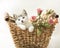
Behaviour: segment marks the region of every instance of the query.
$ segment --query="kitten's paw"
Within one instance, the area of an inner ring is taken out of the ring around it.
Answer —
[[[26,30],[26,26],[24,25],[19,25],[19,26],[22,30]]]
[[[33,32],[34,28],[34,26],[30,26],[28,30],[30,31],[28,32]]]

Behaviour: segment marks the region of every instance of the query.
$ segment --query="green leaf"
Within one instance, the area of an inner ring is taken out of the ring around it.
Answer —
[[[51,25],[46,22],[45,24],[44,22],[44,26],[48,28],[51,26]]]
[[[41,29],[37,29],[37,35],[39,36],[41,33],[42,32]]]

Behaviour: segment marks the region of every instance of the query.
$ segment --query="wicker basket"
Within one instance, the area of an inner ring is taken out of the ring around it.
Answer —
[[[36,29],[32,32],[27,31],[29,30],[23,30],[25,31],[22,30],[18,27],[17,26],[13,20],[10,19],[14,17],[8,16],[4,19],[7,21],[7,22],[10,28],[10,31],[12,35],[16,48],[47,48],[47,47],[49,43],[49,41],[53,32],[54,28],[54,26],[52,26],[52,27],[47,29],[45,28],[44,27],[43,31],[40,36],[37,36],[37,31],[36,33],[37,29]]]

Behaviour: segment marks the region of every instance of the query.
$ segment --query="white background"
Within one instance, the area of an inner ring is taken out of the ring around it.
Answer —
[[[44,9],[42,10],[46,9],[50,9],[51,8],[55,10],[57,14],[59,14],[60,16],[60,0],[0,0],[0,48],[15,48],[15,47],[12,37],[10,33],[10,31],[8,27],[9,27],[7,23],[7,22],[4,21],[4,16],[5,18],[4,14],[5,12],[9,12],[11,16],[13,13],[19,14],[21,9],[26,9],[28,13],[28,16],[36,15],[36,9],[39,8]],[[60,29],[59,31],[60,27],[60,23],[59,23],[58,24],[57,23],[56,27],[52,35],[48,48],[60,48]],[[60,22],[60,18],[59,17],[59,21]]]

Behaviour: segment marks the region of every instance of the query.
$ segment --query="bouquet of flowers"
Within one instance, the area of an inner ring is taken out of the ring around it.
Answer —
[[[51,9],[42,11],[40,8],[38,9],[37,10],[38,15],[37,16],[33,16],[31,17],[31,21],[35,27],[36,29],[37,27],[37,32],[38,36],[42,31],[43,33],[43,29],[45,32],[46,30],[45,31],[44,28],[47,29],[51,28],[53,26],[54,28],[57,22],[58,24],[58,18],[59,16],[54,12],[55,11]]]

